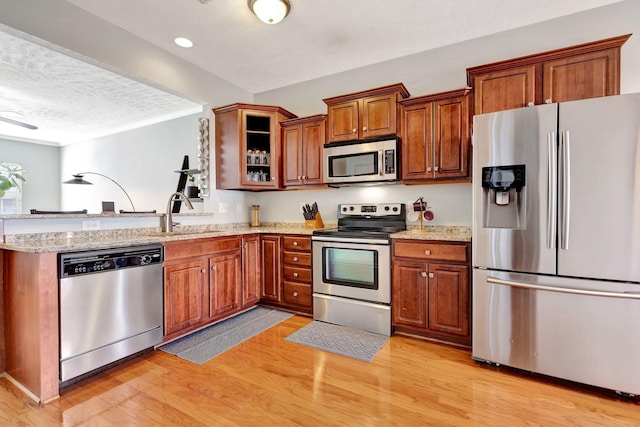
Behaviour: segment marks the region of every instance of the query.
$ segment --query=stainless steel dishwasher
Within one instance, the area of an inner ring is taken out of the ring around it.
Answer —
[[[163,254],[161,246],[153,245],[59,254],[60,338],[60,380],[64,382],[133,354],[149,348],[161,342],[163,335],[163,277],[162,266]]]

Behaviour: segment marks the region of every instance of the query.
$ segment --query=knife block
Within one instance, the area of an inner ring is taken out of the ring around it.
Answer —
[[[305,229],[317,229],[324,228],[324,225],[320,212],[318,212],[315,217],[315,219],[309,220],[305,220]]]

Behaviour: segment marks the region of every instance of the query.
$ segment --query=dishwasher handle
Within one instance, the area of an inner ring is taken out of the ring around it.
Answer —
[[[486,282],[492,284],[504,285],[512,287],[535,290],[572,294],[579,295],[594,296],[629,299],[640,299],[640,293],[636,292],[615,292],[601,291],[582,289],[566,288],[533,284],[523,282],[507,280],[491,276],[486,278]]]

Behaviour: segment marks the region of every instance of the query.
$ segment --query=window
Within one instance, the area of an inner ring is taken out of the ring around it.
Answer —
[[[19,185],[6,190],[4,196],[0,198],[0,214],[22,214],[22,180],[15,180]],[[3,163],[1,165],[6,165],[9,169],[22,171],[21,165],[16,163]],[[0,176],[7,177],[9,172],[4,168],[0,168]]]

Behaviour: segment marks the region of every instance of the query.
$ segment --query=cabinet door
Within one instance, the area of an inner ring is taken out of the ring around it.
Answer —
[[[302,125],[283,127],[283,167],[284,171],[283,178],[283,186],[297,186],[303,184],[303,163],[306,161],[303,157],[303,130]]]
[[[469,336],[469,270],[467,266],[432,263],[429,266],[429,316],[428,329],[463,336]]]
[[[540,103],[540,95],[536,95],[540,92],[536,79],[536,65],[521,67],[516,67],[506,70],[473,76],[473,88],[475,95],[475,105],[474,114],[480,114],[511,109],[524,107],[531,103],[535,104]]]
[[[262,281],[261,298],[268,301],[281,302],[280,271],[280,237],[276,235],[264,235],[260,237],[261,247],[261,276]]]
[[[437,101],[433,103],[434,129],[434,175],[436,179],[461,178],[468,176],[469,151],[470,147],[468,97],[465,96],[447,100]]]
[[[326,124],[323,119],[322,121],[307,123],[302,126],[302,132],[303,150],[301,155],[303,160],[303,179],[305,184],[310,185],[323,184],[323,149],[325,141],[325,132]]]
[[[403,180],[424,180],[433,178],[432,135],[432,121],[431,116],[432,102],[424,103],[402,108],[402,127],[401,131],[402,141],[402,169],[401,171]]]
[[[613,95],[619,94],[619,85],[618,56],[615,49],[611,49],[597,52],[574,56],[564,59],[546,62],[544,66],[543,83],[543,98],[545,102],[552,103]]]
[[[241,279],[242,279],[240,264],[240,253],[216,256],[209,259],[210,270],[209,279],[209,306],[208,315],[212,318],[230,312],[234,311],[240,308]]]
[[[396,134],[397,130],[397,121],[396,98],[395,94],[363,98],[362,104],[362,120],[360,138],[368,138]]]
[[[271,188],[277,188],[278,166],[279,155],[276,142],[277,121],[274,114],[260,111],[244,110],[241,115],[242,143],[240,148],[241,168],[241,181],[243,188],[254,188],[258,189]]]
[[[392,301],[393,323],[400,325],[405,325],[423,328],[427,328],[427,264],[423,262],[404,260],[395,260],[393,266]]]
[[[164,266],[165,300],[165,336],[199,323],[206,318],[203,311],[203,292],[206,288],[207,269],[208,265],[206,259],[202,259],[168,266]]]
[[[355,100],[332,105],[328,106],[328,118],[327,120],[328,142],[337,142],[359,139],[359,101]]]
[[[260,244],[258,235],[246,236],[242,238],[242,271],[243,279],[242,306],[247,307],[256,304],[260,298]]]

